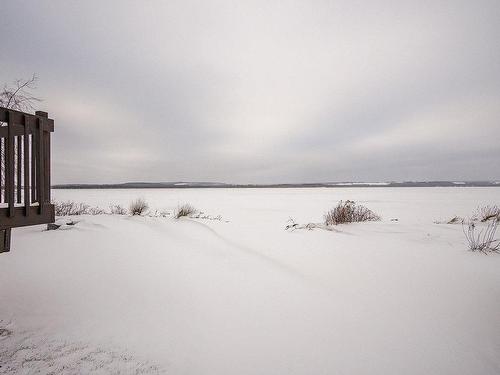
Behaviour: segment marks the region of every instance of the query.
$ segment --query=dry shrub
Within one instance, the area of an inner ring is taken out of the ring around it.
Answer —
[[[359,222],[372,221],[376,221],[380,220],[380,216],[375,213],[369,209],[361,205],[357,205],[354,201],[349,200],[343,201],[342,200],[333,208],[324,215],[325,225],[335,225],[344,223]]]
[[[174,217],[177,219],[181,217],[186,217],[194,214],[198,211],[192,205],[188,204],[184,204],[176,208],[174,213]]]
[[[55,212],[55,216],[62,216],[83,215],[89,213],[90,206],[84,203],[79,203],[72,201],[67,201],[65,202],[54,202]]]
[[[477,251],[481,252],[485,254],[497,252],[500,252],[500,240],[495,239],[496,232],[498,225],[499,221],[496,219],[488,222],[487,225],[480,230],[479,233],[476,233],[476,229],[477,225],[473,221],[469,221],[467,225],[463,224],[463,231],[469,245],[469,249],[472,251]]]
[[[148,205],[146,201],[142,198],[138,198],[130,203],[129,210],[130,214],[133,215],[142,215],[148,209]]]
[[[472,220],[483,222],[486,222],[490,220],[495,220],[500,221],[500,208],[496,205],[486,205],[488,206],[478,207],[472,217]]]
[[[106,214],[106,211],[103,209],[99,207],[89,207],[88,212],[88,214],[93,215],[99,215]]]
[[[110,213],[113,215],[126,215],[127,213],[127,211],[123,206],[119,205],[110,205],[109,207],[110,209]]]
[[[69,201],[64,202],[54,202],[55,212],[55,216],[64,216],[87,215],[97,215],[106,214],[105,210],[99,207],[93,207],[85,203],[79,202]]]

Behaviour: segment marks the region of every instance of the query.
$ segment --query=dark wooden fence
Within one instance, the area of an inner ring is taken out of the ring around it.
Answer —
[[[54,222],[54,207],[51,203],[50,188],[50,154],[51,134],[54,130],[54,121],[48,118],[48,113],[39,111],[34,115],[0,107],[0,252],[10,251],[10,228]]]

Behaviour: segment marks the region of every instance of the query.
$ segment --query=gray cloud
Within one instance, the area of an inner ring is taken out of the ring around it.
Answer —
[[[36,72],[40,78],[38,94],[45,99],[41,106],[56,119],[53,165],[55,183],[94,182],[198,180],[249,183],[357,180],[448,179],[500,179],[500,40],[500,4],[496,1],[391,2],[321,1],[248,2],[210,1],[132,2],[5,1],[2,5],[3,20],[0,29],[3,40],[0,77],[1,83]]]

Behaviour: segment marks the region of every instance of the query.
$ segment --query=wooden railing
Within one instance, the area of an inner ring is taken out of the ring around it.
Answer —
[[[54,222],[54,207],[51,203],[50,188],[50,136],[54,129],[54,121],[48,118],[48,113],[39,111],[34,115],[0,107],[0,252],[10,250],[10,228]]]

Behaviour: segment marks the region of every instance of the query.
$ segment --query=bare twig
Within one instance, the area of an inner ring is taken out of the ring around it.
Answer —
[[[38,77],[34,74],[30,79],[16,79],[12,85],[4,85],[3,91],[0,92],[0,106],[7,108],[24,111],[34,109],[34,104],[41,101],[41,99],[35,96],[30,91],[36,89],[36,84]]]

